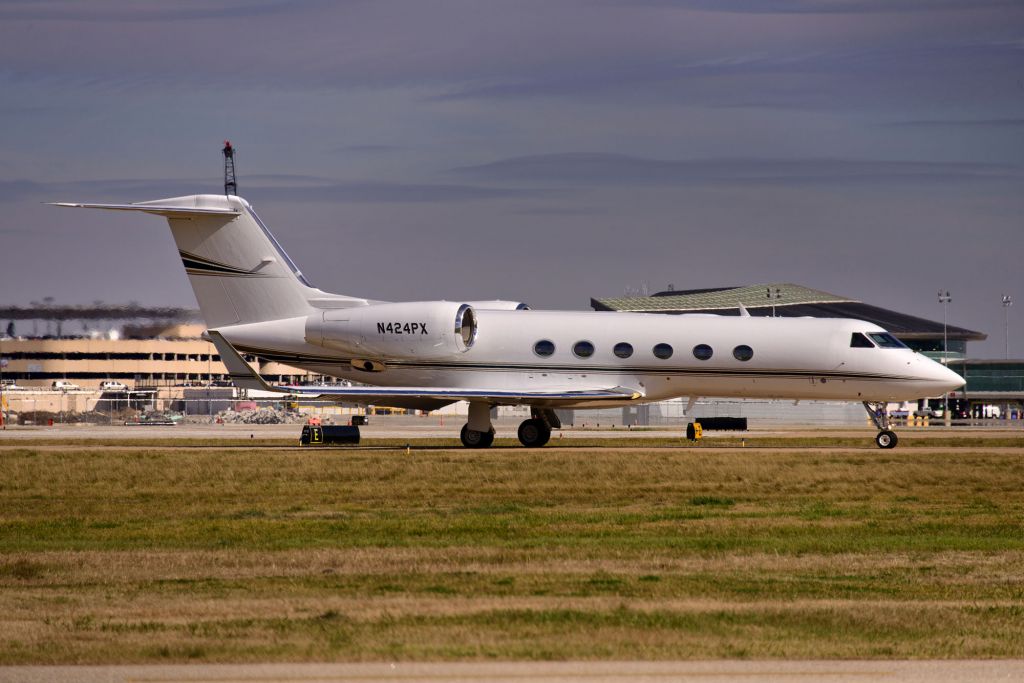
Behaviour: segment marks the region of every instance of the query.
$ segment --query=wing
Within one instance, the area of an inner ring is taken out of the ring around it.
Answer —
[[[219,331],[209,329],[208,333],[237,387],[306,396],[344,402],[405,407],[428,405],[439,407],[455,401],[484,401],[495,404],[518,405],[524,404],[548,407],[585,404],[599,406],[611,403],[628,403],[643,398],[642,392],[627,387],[577,387],[562,389],[530,390],[475,388],[355,386],[351,387],[322,387],[269,385],[241,356]]]

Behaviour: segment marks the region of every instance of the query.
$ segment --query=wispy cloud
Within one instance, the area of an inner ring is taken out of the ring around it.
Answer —
[[[110,23],[189,21],[250,17],[301,11],[303,5],[322,5],[324,2],[309,0],[254,0],[243,2],[236,0],[180,0],[173,4],[154,2],[126,2],[122,0],[91,0],[87,4],[73,0],[6,0],[0,7],[0,20],[97,22]]]
[[[962,11],[968,8],[962,0],[650,0],[649,4],[701,11],[746,14],[855,14],[898,13],[948,11]],[[969,3],[971,9],[996,8],[1018,5],[1017,0],[975,0]]]
[[[559,192],[549,189],[493,187],[463,184],[422,184],[379,181],[332,181],[311,175],[249,175],[240,191],[247,196],[265,201],[283,201],[357,203],[400,203],[465,202],[504,199],[535,199],[556,196]],[[41,201],[141,201],[164,197],[219,192],[221,188],[216,182],[193,179],[154,179],[138,180],[108,179],[45,183],[24,180],[0,181],[0,202],[36,200]]]
[[[515,215],[538,216],[585,216],[602,214],[607,214],[607,211],[602,212],[592,208],[578,207],[579,208],[565,207],[526,207],[528,208],[518,209],[508,212]]]
[[[44,186],[34,182],[25,180],[12,180],[4,181],[0,180],[0,202],[7,201],[15,201],[42,194]]]
[[[716,183],[764,183],[797,184],[886,182],[896,181],[931,182],[957,180],[979,181],[1022,177],[1021,167],[995,164],[873,160],[815,159],[759,159],[723,158],[684,160],[661,160],[616,154],[592,153],[568,153],[515,157],[481,165],[457,168],[452,171],[463,176],[492,181],[550,183],[577,185],[631,184],[650,185]]]
[[[502,199],[542,198],[551,196],[556,193],[549,189],[498,188],[473,185],[447,184],[417,184],[369,181],[353,181],[324,185],[295,187],[273,186],[253,186],[251,194],[262,199],[283,201],[358,203],[408,203],[463,202]]]
[[[887,127],[932,128],[1019,128],[1024,127],[1024,118],[1005,118],[1003,119],[951,119],[915,120],[899,121],[884,123],[879,125]]]
[[[360,144],[358,145],[350,145],[338,147],[333,150],[335,153],[344,154],[357,154],[368,155],[395,152],[404,148],[398,145],[382,144]]]

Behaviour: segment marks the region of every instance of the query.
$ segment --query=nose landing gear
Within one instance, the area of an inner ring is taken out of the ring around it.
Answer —
[[[876,435],[875,440],[876,444],[881,448],[886,449],[894,448],[897,445],[898,439],[897,435],[891,430],[883,430]]]
[[[886,402],[874,402],[864,401],[863,404],[869,416],[880,431],[875,438],[875,442],[878,447],[884,449],[890,449],[895,447],[898,442],[898,437],[892,430],[888,417],[887,406]]]

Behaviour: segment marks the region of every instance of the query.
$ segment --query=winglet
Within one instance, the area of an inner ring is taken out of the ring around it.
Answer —
[[[224,337],[218,330],[208,330],[207,334],[217,349],[221,359],[228,370],[230,377],[237,387],[242,388],[269,391],[280,391],[267,383],[244,359]]]
[[[739,313],[740,317],[750,317],[749,311],[747,309],[742,303],[739,303]]]

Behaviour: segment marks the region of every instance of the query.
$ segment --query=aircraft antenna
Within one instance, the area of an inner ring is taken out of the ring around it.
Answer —
[[[234,149],[230,141],[225,140],[222,151],[224,156],[224,187],[225,195],[237,195],[237,186],[235,173],[234,154]]]

